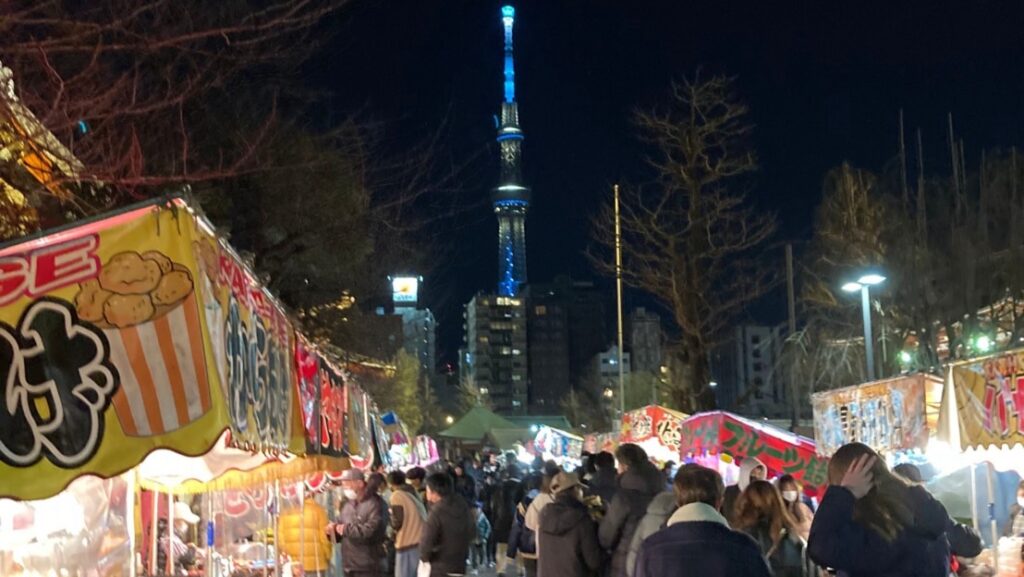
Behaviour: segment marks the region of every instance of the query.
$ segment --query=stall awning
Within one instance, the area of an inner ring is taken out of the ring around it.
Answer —
[[[442,438],[457,439],[473,442],[480,442],[488,432],[494,429],[514,429],[518,428],[514,423],[481,406],[476,406],[468,412],[449,428],[437,435]]]
[[[827,460],[816,454],[814,441],[763,423],[759,423],[731,413],[717,411],[694,415],[682,422],[680,444],[683,454],[702,452],[726,453],[735,458],[757,458],[773,471],[792,475],[809,487],[819,487],[827,484]]]
[[[524,444],[531,438],[532,434],[528,428],[513,428],[509,429],[492,429],[484,438],[495,445],[499,450],[504,451],[515,450],[517,444]]]

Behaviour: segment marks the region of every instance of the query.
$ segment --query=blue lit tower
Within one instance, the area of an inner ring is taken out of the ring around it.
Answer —
[[[513,56],[513,28],[515,12],[513,6],[503,6],[502,11],[502,21],[504,29],[504,100],[501,107],[501,114],[497,137],[501,160],[501,174],[499,183],[492,193],[493,206],[498,222],[499,277],[498,296],[515,296],[527,280],[525,221],[529,206],[530,190],[522,184],[520,163],[521,155],[521,143],[524,137],[519,125],[517,104],[515,100],[515,86]]]

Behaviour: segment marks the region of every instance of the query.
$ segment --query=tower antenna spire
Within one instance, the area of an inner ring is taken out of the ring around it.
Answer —
[[[515,8],[507,4],[501,8],[501,17],[504,33],[504,100],[501,105],[500,122],[496,139],[499,143],[501,166],[500,181],[492,193],[493,206],[498,222],[498,261],[499,267],[498,294],[502,296],[516,296],[523,285],[527,282],[525,224],[530,198],[530,190],[522,184],[521,171],[521,145],[524,135],[519,126],[518,108],[515,98],[515,81],[513,51],[513,30],[515,19]]]

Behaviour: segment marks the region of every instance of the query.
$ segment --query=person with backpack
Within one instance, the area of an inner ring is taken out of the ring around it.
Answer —
[[[776,487],[768,481],[754,480],[740,496],[736,508],[736,529],[745,532],[757,542],[775,577],[813,577],[817,572],[806,556],[806,544],[800,533],[800,526],[785,507],[782,496]]]
[[[418,547],[427,516],[424,504],[420,501],[415,489],[406,482],[406,475],[401,471],[395,470],[388,475],[388,482],[391,488],[390,505],[391,526],[395,533],[394,539],[395,557],[395,577],[416,577],[419,558]]]
[[[506,556],[510,563],[514,563],[517,558],[521,559],[524,571],[528,573],[531,559],[535,576],[537,561],[536,536],[534,531],[530,530],[526,524],[526,517],[529,509],[535,499],[541,494],[542,482],[541,476],[535,474],[527,477],[524,483],[525,494],[517,506],[514,520],[510,531],[508,544],[506,552]]]
[[[555,500],[541,511],[539,524],[538,545],[544,552],[539,558],[539,573],[544,576],[565,577],[595,577],[599,571],[603,555],[597,540],[597,526],[583,501],[583,488],[577,473],[559,472],[550,485]]]

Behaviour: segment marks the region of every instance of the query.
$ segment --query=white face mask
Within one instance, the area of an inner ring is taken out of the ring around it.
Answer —
[[[791,491],[783,491],[782,493],[783,499],[787,502],[795,502],[798,498],[798,492],[790,490]]]
[[[1024,496],[1018,496],[1017,498],[1017,502],[1020,507],[1024,508]]]
[[[343,493],[348,500],[356,500],[358,496],[357,490],[345,488],[347,489],[343,489]]]

